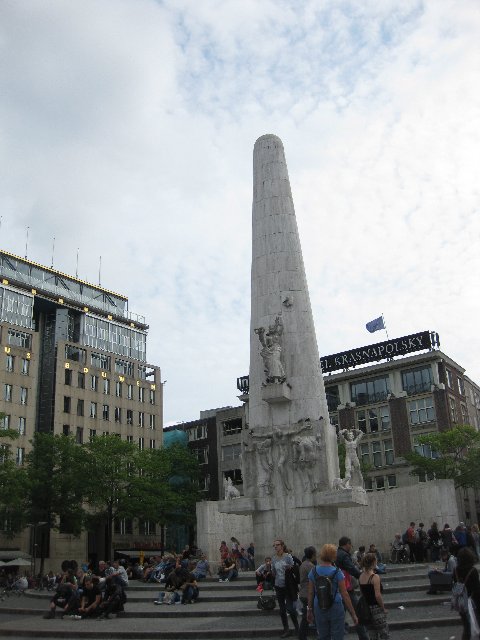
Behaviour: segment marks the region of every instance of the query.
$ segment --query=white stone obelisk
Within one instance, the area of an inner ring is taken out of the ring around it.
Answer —
[[[271,541],[278,536],[300,552],[304,546],[326,542],[335,542],[337,507],[366,504],[365,493],[361,488],[333,491],[334,479],[339,476],[337,439],[334,427],[330,424],[310,301],[283,144],[276,135],[264,135],[255,142],[253,160],[253,189],[250,352],[248,431],[244,438],[242,457],[244,496],[221,506],[219,511],[252,514],[255,543],[260,555],[271,553]]]

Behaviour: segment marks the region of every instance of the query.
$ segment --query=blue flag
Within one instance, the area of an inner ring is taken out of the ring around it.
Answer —
[[[385,329],[384,321],[382,316],[379,317],[371,321],[366,324],[366,329],[371,333],[373,333],[379,330]]]

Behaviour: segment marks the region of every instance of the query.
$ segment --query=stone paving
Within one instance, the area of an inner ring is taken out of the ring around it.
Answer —
[[[159,638],[179,640],[206,638],[221,640],[234,637],[238,640],[255,637],[273,638],[279,637],[281,630],[278,608],[271,612],[260,611],[256,607],[257,596],[253,574],[245,573],[235,582],[223,584],[211,580],[201,583],[200,601],[192,605],[158,605],[152,604],[159,590],[158,584],[130,583],[125,614],[113,619],[104,621],[63,619],[45,620],[41,616],[47,610],[51,592],[30,592],[21,597],[11,597],[0,603],[0,637],[9,637],[21,640],[28,638],[89,638],[150,639]],[[461,640],[461,627],[458,615],[450,610],[449,594],[429,596],[425,593],[428,588],[426,566],[392,567],[383,579],[392,640]],[[356,638],[355,633],[345,637]]]

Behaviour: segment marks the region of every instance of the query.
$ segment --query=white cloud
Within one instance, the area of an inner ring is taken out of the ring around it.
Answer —
[[[145,314],[150,325],[148,359],[162,366],[165,379],[165,421],[195,419],[202,408],[236,403],[235,378],[248,372],[251,153],[256,136],[274,132],[284,140],[322,355],[367,343],[364,323],[384,311],[391,336],[429,328],[439,331],[444,350],[464,366],[473,379],[480,380],[475,339],[479,305],[475,287],[479,266],[478,168],[480,93],[478,86],[480,12],[475,2],[314,2],[234,0],[191,2],[184,0],[20,1],[0,7],[0,71],[3,90],[0,99],[2,173],[0,177],[1,247],[23,256],[26,226],[30,226],[30,258],[50,265],[52,238],[56,236],[55,265],[74,274],[78,246],[80,277],[98,281],[98,257],[102,255],[102,284],[129,296],[131,310]]]

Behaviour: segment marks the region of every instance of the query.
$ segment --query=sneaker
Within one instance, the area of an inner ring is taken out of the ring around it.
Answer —
[[[229,579],[227,578],[223,581],[225,582],[229,582]]]
[[[71,617],[75,620],[81,620],[82,618],[82,616],[80,615],[74,615]]]
[[[160,600],[154,600],[154,604],[157,605],[161,605],[162,603],[162,601]]]

